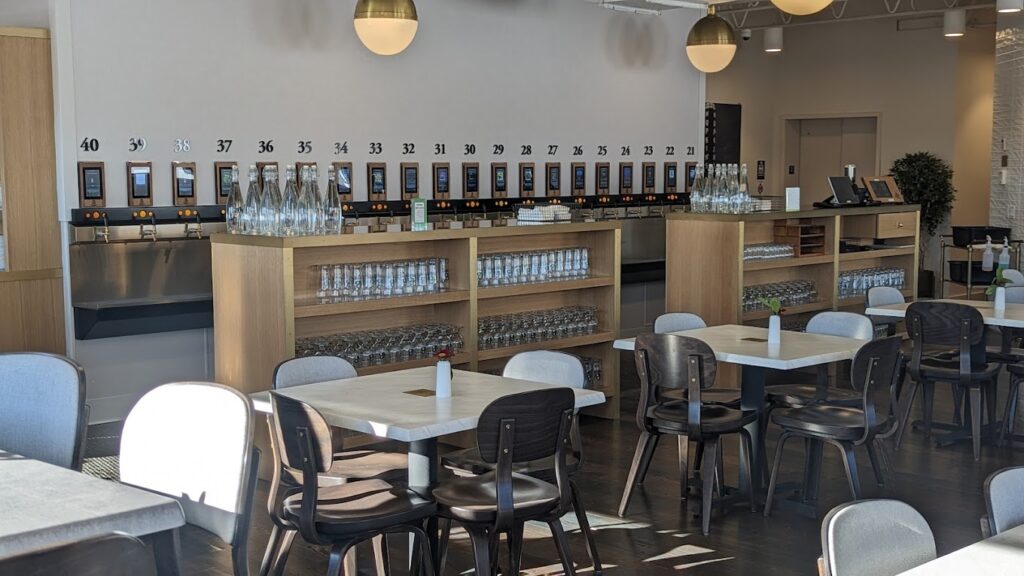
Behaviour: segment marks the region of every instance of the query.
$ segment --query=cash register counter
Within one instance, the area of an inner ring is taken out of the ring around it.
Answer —
[[[863,289],[856,293],[840,292],[839,279],[843,273],[864,273],[871,268],[904,269],[906,279],[902,289],[908,300],[916,294],[920,236],[920,214],[918,205],[877,206],[743,214],[721,214],[675,213],[666,215],[666,310],[698,313],[709,325],[728,324],[758,324],[766,322],[769,313],[756,304],[755,295],[785,293],[786,283],[795,280],[810,280],[817,293],[796,303],[783,302],[787,318],[829,310],[863,311],[864,302]],[[793,247],[794,257],[767,260],[744,259],[745,248],[761,244],[785,244]]]

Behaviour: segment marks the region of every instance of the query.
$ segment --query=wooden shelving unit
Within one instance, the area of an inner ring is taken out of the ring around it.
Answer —
[[[454,324],[461,328],[466,347],[452,362],[463,370],[498,369],[514,354],[528,350],[557,349],[602,361],[601,389],[609,401],[592,412],[615,419],[619,414],[618,357],[611,345],[619,330],[620,224],[613,222],[572,224],[289,238],[275,238],[219,234],[212,237],[216,367],[216,380],[250,393],[269,389],[274,366],[295,354],[297,340],[308,337],[430,323]],[[318,285],[317,265],[396,261],[434,257],[448,259],[450,289],[442,293],[321,304],[315,296]],[[596,307],[599,325],[593,334],[495,349],[477,349],[477,320],[486,316],[552,309],[575,305]],[[591,277],[571,281],[479,288],[475,280],[477,255],[575,247],[589,247]],[[433,358],[360,368],[361,375],[431,365]]]

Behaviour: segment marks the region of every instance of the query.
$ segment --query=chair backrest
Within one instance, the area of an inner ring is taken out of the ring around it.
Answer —
[[[865,433],[873,435],[887,427],[891,410],[895,397],[895,386],[901,360],[901,351],[902,339],[898,335],[868,342],[858,350],[851,364],[851,383],[854,389],[862,392],[864,412],[866,421]]]
[[[80,470],[87,424],[86,389],[84,372],[75,362],[62,356],[39,353],[2,353],[0,357],[0,449],[66,468]]]
[[[1002,273],[1004,279],[1005,279],[1013,284],[1017,284],[1024,285],[1024,275],[1019,270],[1013,269],[1004,269]]]
[[[828,335],[863,340],[871,340],[874,335],[874,327],[870,319],[863,315],[849,312],[840,312],[826,311],[814,315],[807,324],[805,331],[812,334]]]
[[[868,289],[866,296],[866,302],[868,307],[873,307],[905,303],[905,298],[902,292],[898,289],[894,287],[884,286],[876,286]]]
[[[933,534],[925,519],[909,505],[895,500],[878,499],[860,501],[843,504],[831,510],[823,520],[821,531],[823,557],[827,576],[894,576],[937,558]]]
[[[1021,494],[1024,490],[1024,467],[1010,467],[992,473],[985,481],[984,489],[989,523],[992,535],[998,534],[1004,531],[1024,524],[1024,499]]]
[[[342,358],[333,356],[310,356],[289,359],[282,362],[275,368],[273,379],[273,389],[278,390],[313,383],[352,378],[357,376],[357,371],[349,362]]]
[[[1024,303],[1024,284],[1019,286],[1006,286],[1006,303]]]
[[[0,574],[24,576],[50,576],[68,574],[79,576],[148,576],[156,574],[155,563],[146,545],[134,537],[119,533],[106,535],[44,549],[22,555],[0,560]]]
[[[247,397],[236,390],[219,384],[202,382],[183,382],[162,385],[145,394],[129,413],[122,432],[120,454],[120,481],[175,498],[181,504],[187,522],[209,531],[229,544],[235,545],[247,533],[258,452],[253,450],[253,423],[251,403]]]
[[[664,389],[682,389],[687,391],[689,435],[697,438],[701,433],[700,407],[701,399],[700,391],[714,385],[717,373],[717,361],[711,348],[703,341],[685,336],[670,334],[642,334],[636,338],[634,357],[640,384],[640,400],[637,407],[636,421],[641,430],[651,430],[651,425],[648,413],[653,406],[664,401],[663,396]],[[668,400],[675,403],[679,400]]]
[[[477,440],[482,460],[490,464],[498,463],[502,430],[502,421],[514,420],[514,434],[510,448],[512,463],[544,459],[554,455],[562,447],[559,437],[567,410],[571,415],[575,405],[575,396],[570,388],[558,387],[531,391],[504,396],[490,403],[481,414],[477,429]]]
[[[655,319],[654,326],[654,333],[661,334],[685,331],[707,327],[707,325],[701,317],[695,314],[682,312],[674,312],[660,315]]]
[[[905,318],[906,325],[915,344],[958,347],[963,344],[962,335],[967,335],[967,346],[976,346],[982,342],[985,332],[984,321],[979,311],[971,306],[950,302],[929,301],[925,302],[914,302],[908,307]]]
[[[326,472],[332,465],[335,448],[330,427],[323,415],[309,404],[271,391],[273,414],[274,432],[282,466],[291,471],[304,472],[304,454],[308,453],[314,473]],[[313,448],[311,452],[305,451],[304,444],[308,440]]]
[[[586,383],[586,376],[584,368],[580,360],[575,356],[561,352],[545,351],[531,351],[517,354],[510,359],[503,370],[503,377],[525,380],[578,389],[584,388]]]

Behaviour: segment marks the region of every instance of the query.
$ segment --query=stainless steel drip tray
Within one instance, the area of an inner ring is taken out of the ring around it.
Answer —
[[[190,303],[207,301],[212,302],[213,298],[212,293],[204,293],[201,294],[167,295],[169,296],[126,299],[83,302],[77,302],[73,304],[75,308],[94,310],[143,306],[150,306],[183,303]]]

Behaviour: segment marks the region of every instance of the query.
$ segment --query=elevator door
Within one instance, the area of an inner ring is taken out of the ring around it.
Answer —
[[[797,137],[798,143],[787,142],[787,172],[785,180],[787,186],[798,185],[801,189],[801,206],[806,207],[831,195],[827,177],[841,175],[846,164],[856,164],[858,176],[878,176],[877,155],[877,119],[873,117],[853,117],[849,118],[824,118],[787,120],[787,138]]]

